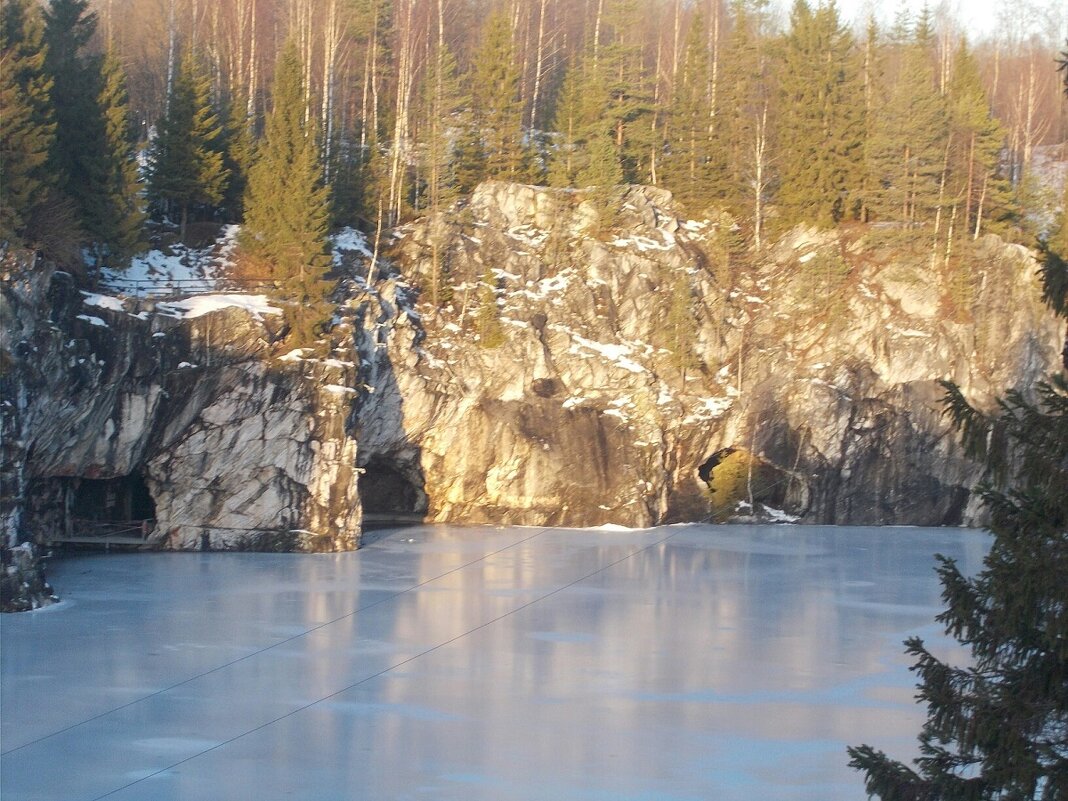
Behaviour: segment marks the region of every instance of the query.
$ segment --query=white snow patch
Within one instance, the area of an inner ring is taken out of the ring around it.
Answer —
[[[587,401],[587,398],[576,396],[572,396],[563,401],[562,408],[569,409],[579,406]]]
[[[334,260],[336,264],[339,260],[342,252],[356,252],[366,257],[374,256],[368,245],[367,240],[363,233],[351,227],[345,227],[330,237],[331,248],[334,253]]]
[[[902,336],[917,338],[930,338],[931,334],[914,329],[902,329],[895,326],[890,326],[891,330]]]
[[[85,321],[95,326],[108,328],[108,324],[101,318],[94,316],[81,314],[83,315],[77,315],[77,319]]]
[[[814,250],[805,254],[799,257],[798,260],[799,263],[804,264],[812,260],[817,254]]]
[[[785,523],[795,523],[799,518],[798,516],[791,515],[782,510],[777,509],[764,505],[764,511],[770,518],[776,522]]]
[[[676,246],[676,240],[674,236],[671,232],[664,230],[658,230],[663,238],[664,242],[658,242],[649,237],[637,235],[629,237],[618,237],[610,242],[611,245],[622,248],[635,247],[639,252],[656,251],[664,251],[672,249]]]
[[[179,318],[190,319],[202,316],[226,308],[241,308],[257,319],[262,319],[262,315],[269,314],[274,315],[282,313],[282,309],[271,305],[267,295],[223,294],[211,294],[207,295],[199,295],[183,300],[156,304],[157,311]]]
[[[569,352],[580,356],[578,348],[583,348],[594,352],[623,369],[633,373],[641,373],[646,372],[645,368],[629,358],[633,351],[630,346],[621,344],[609,344],[592,341],[571,333],[574,343]]]
[[[183,361],[178,364],[178,369],[195,368],[199,365],[186,361]]]
[[[718,418],[733,406],[734,400],[728,397],[709,397],[697,399],[699,404],[696,410],[683,420],[684,423],[692,423],[705,421]]]
[[[123,303],[121,299],[115,297],[82,291],[84,305],[99,307],[110,311],[123,312],[125,311]]]
[[[356,394],[357,390],[352,388],[336,384],[328,384],[323,385],[323,389],[328,392],[335,394]]]
[[[304,358],[305,349],[301,348],[292,350],[278,359],[281,361],[290,362],[302,361]]]

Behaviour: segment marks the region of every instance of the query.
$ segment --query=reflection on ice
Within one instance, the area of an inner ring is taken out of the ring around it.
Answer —
[[[940,606],[933,553],[945,553],[975,572],[990,541],[982,534],[962,530],[687,526],[635,531],[428,527],[381,532],[359,553],[331,555],[207,554],[114,555],[71,558],[56,565],[52,575],[66,602],[46,613],[4,617],[1,631],[4,727],[0,788],[4,801],[112,799],[479,799],[855,799],[863,796],[860,778],[846,768],[845,744],[865,741],[901,756],[911,755],[921,718],[901,642],[909,634],[938,637],[933,618]]]

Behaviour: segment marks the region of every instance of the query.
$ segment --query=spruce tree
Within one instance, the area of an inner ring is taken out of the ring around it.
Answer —
[[[660,171],[663,183],[690,213],[696,213],[708,206],[713,198],[709,134],[711,107],[708,91],[706,32],[702,17],[698,15],[691,25],[687,40],[681,72],[677,80],[669,111],[668,126],[668,151]]]
[[[122,71],[118,63],[85,51],[96,29],[97,17],[88,9],[88,0],[53,0],[45,12],[46,69],[53,81],[51,96],[56,122],[55,136],[50,156],[50,166],[60,189],[72,202],[86,239],[93,244],[99,257],[128,252],[137,245],[142,218],[139,210],[135,171],[131,163],[133,152],[127,129],[127,104]]]
[[[44,68],[45,61],[44,26],[39,7],[31,0],[8,0],[0,11],[0,173],[0,239],[23,238],[33,223],[42,203],[54,184],[54,178],[48,169],[48,158],[53,146],[55,128],[50,97],[52,82]]]
[[[479,49],[475,57],[472,77],[476,117],[484,148],[486,177],[516,180],[524,180],[529,176],[530,158],[525,144],[519,91],[520,73],[509,15],[503,8],[490,15],[485,24]]]
[[[224,128],[216,113],[211,99],[210,80],[191,51],[183,57],[172,83],[167,103],[167,109],[149,153],[148,195],[156,217],[177,217],[180,224],[180,235],[184,237],[189,216],[210,216],[223,200],[230,175],[224,163]]]
[[[249,172],[245,206],[245,220],[240,239],[243,254],[279,283],[283,296],[295,302],[286,314],[298,341],[311,342],[327,315],[326,298],[331,286],[324,278],[330,262],[326,252],[326,238],[330,217],[330,195],[323,182],[320,154],[312,122],[305,126],[301,60],[295,45],[291,41],[282,50],[276,67],[272,97],[273,107],[266,121],[265,135],[257,150],[256,159]]]
[[[747,212],[747,194],[742,166],[745,159],[745,145],[749,138],[745,132],[745,118],[754,106],[752,100],[760,95],[763,87],[757,87],[755,80],[759,78],[763,59],[760,31],[765,2],[761,0],[751,3],[744,0],[734,0],[731,7],[731,29],[723,47],[720,69],[720,88],[718,92],[718,107],[710,129],[709,176],[711,190],[725,208],[738,216]]]
[[[104,163],[103,184],[99,187],[100,201],[92,206],[94,217],[86,223],[89,230],[97,233],[104,244],[101,256],[115,255],[124,256],[131,255],[142,243],[144,216],[139,198],[140,188],[134,140],[131,135],[125,74],[121,65],[114,53],[108,52],[102,62],[102,86],[97,102],[104,120]]]
[[[606,8],[605,28],[610,40],[600,46],[597,58],[591,60],[590,101],[595,104],[604,103],[603,108],[587,112],[587,119],[607,120],[625,182],[649,183],[650,179],[649,168],[649,155],[656,136],[652,123],[654,109],[652,88],[644,69],[641,36],[643,22],[636,0],[617,0]]]
[[[841,23],[834,3],[821,5],[814,11],[805,0],[795,0],[790,19],[790,28],[783,44],[779,83],[781,95],[779,171],[781,182],[778,199],[785,222],[789,224],[803,221],[825,226],[834,224],[847,214],[849,194],[860,184],[863,136],[863,103],[862,88],[852,55],[853,37]]]
[[[237,222],[243,218],[244,193],[247,187],[248,171],[252,162],[254,151],[253,121],[246,116],[247,100],[238,93],[222,103],[222,111],[220,115],[221,135],[210,143],[211,148],[222,155],[222,166],[227,174],[226,187],[220,202],[226,221]]]
[[[611,137],[606,124],[602,124],[601,111],[606,100],[592,83],[587,72],[586,59],[578,59],[567,68],[557,99],[553,124],[553,129],[559,133],[556,147],[550,154],[548,176],[550,185],[557,187],[575,187],[580,185],[578,175],[586,170],[590,158],[588,150],[589,139],[597,137],[599,131],[606,137]],[[593,102],[596,97],[601,97],[600,102]]]
[[[1005,222],[1011,215],[1010,200],[1011,192],[1007,181],[998,172],[1001,151],[1005,137],[1000,125],[993,116],[985,89],[981,81],[977,61],[963,41],[954,56],[954,67],[948,89],[948,112],[951,140],[950,161],[951,185],[948,195],[960,199],[963,235],[979,234],[984,218]]]
[[[50,157],[51,167],[61,189],[70,196],[81,210],[88,195],[99,185],[100,169],[93,159],[97,154],[96,140],[100,133],[100,116],[96,105],[99,83],[99,65],[97,59],[82,52],[93,36],[97,22],[96,14],[88,12],[88,0],[53,0],[44,12],[46,54],[45,67],[52,79],[51,97],[56,123],[55,139]]]
[[[464,111],[471,99],[463,90],[458,73],[455,59],[447,43],[441,43],[442,51],[429,61],[424,82],[427,136],[424,171],[427,176],[427,200],[432,211],[436,211],[452,202],[458,194],[453,143],[459,130],[469,130],[471,126]]]
[[[940,180],[945,164],[947,127],[945,102],[935,88],[933,75],[925,50],[916,43],[906,46],[900,71],[889,76],[877,107],[873,135],[866,148],[870,209],[879,218],[912,225],[932,220],[940,202]]]

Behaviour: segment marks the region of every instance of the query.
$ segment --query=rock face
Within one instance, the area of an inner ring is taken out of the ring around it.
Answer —
[[[938,525],[974,521],[970,490],[977,477],[941,414],[939,378],[953,380],[981,408],[1010,387],[1028,387],[1057,362],[1059,326],[1041,306],[1032,255],[989,236],[948,266],[920,231],[792,232],[756,260],[738,244],[729,219],[680,221],[668,192],[648,187],[623,187],[613,197],[492,182],[481,185],[466,205],[394,231],[391,268],[370,270],[357,240],[334,259],[345,278],[330,340],[313,350],[287,352],[281,315],[263,297],[215,296],[158,304],[79,292],[69,276],[8,253],[0,308],[3,367],[2,521],[6,543],[50,540],[80,517],[148,519],[149,543],[160,547],[337,550],[358,547],[363,515],[413,515],[432,520],[547,525],[650,524],[728,516],[755,504],[813,523]]]
[[[499,183],[482,184],[464,210],[401,228],[395,258],[402,275],[449,302],[439,315],[426,312],[425,337],[414,350],[412,337],[396,329],[388,344],[399,384],[395,406],[403,414],[407,448],[418,450],[431,519],[529,524],[644,524],[706,518],[710,508],[754,499],[814,523],[953,525],[974,520],[969,491],[977,476],[942,419],[938,379],[952,379],[977,405],[989,407],[1007,387],[1027,387],[1056,363],[1058,327],[1040,304],[1032,255],[988,236],[956,270],[931,270],[929,246],[897,231],[890,246],[874,241],[877,230],[852,235],[797,230],[756,263],[741,267],[729,221],[679,221],[668,193],[647,187],[628,187],[603,210],[581,193]],[[747,453],[747,489],[710,498],[709,481],[720,453]]]
[[[345,550],[359,544],[360,508],[355,479],[356,442],[350,431],[355,365],[348,361],[315,362],[271,357],[279,319],[264,299],[218,296],[146,309],[131,301],[79,292],[67,275],[30,261],[9,265],[3,296],[3,351],[8,362],[4,377],[3,523],[7,540],[30,537],[46,541],[74,525],[70,519],[148,519],[149,543],[166,548],[244,548],[262,550]]]

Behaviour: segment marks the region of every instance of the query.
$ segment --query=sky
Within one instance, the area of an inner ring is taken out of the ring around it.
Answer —
[[[1068,5],[1062,0],[928,0],[932,11],[944,4],[954,17],[963,24],[970,38],[975,41],[1006,32],[1005,17],[1011,18],[1014,26],[1020,26],[1022,34],[1029,25],[1035,26],[1047,35],[1063,40],[1068,22]],[[851,22],[864,21],[872,12],[881,24],[887,25],[892,22],[898,10],[904,5],[915,15],[922,9],[925,0],[837,0],[838,7],[843,18]],[[788,8],[788,0],[782,0]]]

